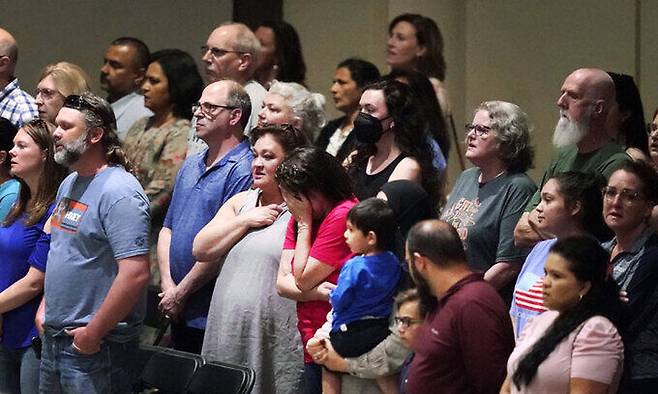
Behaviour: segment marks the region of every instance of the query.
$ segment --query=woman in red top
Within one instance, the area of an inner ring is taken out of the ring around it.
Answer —
[[[347,212],[358,202],[353,195],[349,179],[344,169],[336,159],[326,152],[313,148],[300,148],[291,153],[277,169],[276,176],[284,198],[293,217],[289,223],[284,244],[277,281],[277,289],[280,295],[297,301],[298,326],[304,347],[315,332],[326,321],[326,316],[331,307],[328,301],[329,292],[334,288],[341,267],[352,255],[343,236],[346,229]],[[321,367],[313,362],[311,356],[305,351],[304,357],[305,367],[305,393],[321,393]]]

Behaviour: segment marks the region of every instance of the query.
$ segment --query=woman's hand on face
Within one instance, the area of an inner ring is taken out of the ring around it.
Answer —
[[[266,206],[258,207],[249,211],[244,214],[244,217],[247,223],[250,228],[257,228],[273,224],[283,209],[282,206],[275,204],[271,204]]]
[[[310,201],[306,195],[301,194],[298,196],[289,195],[290,197],[286,198],[286,201],[289,211],[299,224],[310,224],[312,220],[312,206]]]

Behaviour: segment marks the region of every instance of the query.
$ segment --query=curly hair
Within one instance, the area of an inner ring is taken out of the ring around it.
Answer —
[[[282,125],[271,125],[259,126],[253,129],[250,134],[250,142],[253,147],[259,139],[266,135],[271,135],[278,143],[282,147],[286,154],[298,148],[306,147],[310,145],[309,139],[307,138],[306,134],[299,130],[288,124]]]
[[[324,111],[325,98],[322,94],[309,92],[305,87],[300,84],[292,82],[282,82],[274,80],[268,92],[283,97],[285,104],[290,107],[294,115],[302,119],[302,130],[306,133],[310,140],[313,140],[318,131],[326,124],[326,115]]]
[[[417,99],[408,85],[395,80],[384,79],[364,87],[364,92],[368,90],[379,90],[383,92],[387,109],[394,122],[393,130],[395,143],[403,155],[416,159],[421,169],[421,184],[430,197],[433,204],[437,209],[444,199],[440,178],[437,170],[432,163],[434,157],[429,141],[431,135],[429,121]],[[368,160],[377,151],[376,144],[361,144],[348,169],[351,174],[363,169]]]

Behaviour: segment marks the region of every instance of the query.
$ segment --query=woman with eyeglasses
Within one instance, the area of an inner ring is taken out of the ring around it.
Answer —
[[[536,209],[538,221],[535,230],[543,236],[544,240],[535,245],[526,258],[516,281],[510,311],[516,338],[520,335],[526,325],[535,317],[546,310],[543,302],[542,287],[544,276],[544,264],[552,245],[559,239],[569,236],[590,234],[599,239],[609,239],[609,231],[603,220],[601,190],[604,184],[604,178],[593,174],[576,172],[566,172],[554,175],[545,184],[540,194],[541,199]]]
[[[484,272],[484,276],[503,296],[509,303],[515,278],[527,254],[527,250],[517,249],[514,244],[513,230],[525,207],[537,188],[534,183],[525,173],[532,165],[535,153],[530,145],[530,127],[528,117],[517,105],[502,101],[486,101],[477,107],[471,124],[466,125],[466,148],[465,157],[475,166],[462,172],[455,184],[446,205],[442,211],[441,218],[456,228],[464,244],[469,264],[475,270]]]
[[[297,83],[291,82],[282,82],[274,81],[271,86],[262,103],[262,107],[258,113],[258,126],[289,124],[298,129],[304,132],[309,140],[313,141],[320,129],[326,122],[326,118],[324,110],[325,99],[321,94],[309,92],[305,87]]]
[[[603,193],[603,210],[604,220],[615,236],[611,241],[604,244],[604,248],[610,252],[611,276],[620,287],[628,302],[623,321],[625,331],[626,355],[625,379],[622,385],[623,392],[634,393],[654,392],[658,383],[658,339],[655,334],[658,329],[658,237],[649,223],[651,212],[658,202],[658,176],[653,168],[643,162],[629,162],[611,175]]]
[[[39,356],[31,346],[32,340],[38,335],[34,322],[37,309],[41,300],[50,237],[46,222],[52,213],[58,188],[68,171],[54,162],[53,126],[39,118],[25,124],[14,137],[14,146],[9,153],[11,160],[11,174],[21,182],[21,190],[18,199],[0,226],[0,292],[0,393],[38,393]]]
[[[78,95],[84,92],[90,91],[89,77],[85,71],[77,65],[67,62],[59,62],[47,66],[43,69],[37,87],[35,95],[35,100],[38,110],[39,118],[55,124],[55,119],[59,111],[63,106],[65,98],[70,95]]]
[[[618,295],[619,288],[608,275],[608,254],[594,237],[587,236],[575,236],[560,239],[551,247],[545,265],[546,275],[543,284],[544,304],[549,310],[536,317],[523,331],[507,363],[507,376],[500,393],[581,393],[596,394],[615,393],[622,373],[624,356],[624,347],[618,328],[621,305]]]
[[[154,246],[151,254],[152,272],[157,266],[155,247],[157,243],[157,236],[164,220],[171,197],[176,175],[186,157],[187,147],[187,136],[191,129],[192,107],[200,97],[203,87],[203,83],[193,58],[185,52],[177,49],[165,49],[152,54],[142,87],[145,107],[153,112],[153,116],[137,120],[129,130],[123,142],[127,157],[134,167],[136,176],[150,201],[150,211],[152,223],[152,241]],[[158,283],[159,275],[152,275],[152,282]]]
[[[210,306],[203,344],[202,355],[210,360],[249,366],[256,371],[256,381],[253,391],[259,393],[295,393],[300,391],[303,368],[301,342],[296,326],[295,302],[276,295],[275,284],[287,225],[291,215],[285,204],[274,174],[279,165],[292,150],[309,145],[306,135],[291,126],[266,126],[253,129],[250,136],[254,158],[252,165],[253,186],[250,190],[236,194],[224,204],[215,216],[194,238],[193,254],[200,261],[224,260],[216,282]]]

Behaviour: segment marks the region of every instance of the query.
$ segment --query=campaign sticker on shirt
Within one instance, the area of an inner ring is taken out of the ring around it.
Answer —
[[[77,232],[83,217],[88,208],[88,205],[82,203],[68,198],[63,198],[58,204],[53,213],[51,224],[55,227],[69,233],[75,233]]]

